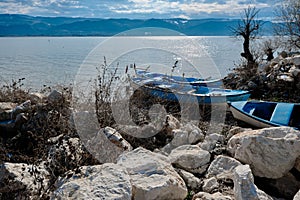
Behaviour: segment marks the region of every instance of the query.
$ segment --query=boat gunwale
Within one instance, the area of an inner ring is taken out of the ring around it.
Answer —
[[[258,121],[266,124],[269,125],[276,126],[274,127],[285,126],[280,124],[279,124],[263,119],[250,114],[248,112],[244,112],[231,104],[233,103],[237,103],[235,102],[227,102],[227,103],[229,106],[230,107],[234,109],[240,113],[245,115]],[[245,123],[247,123],[246,121]]]

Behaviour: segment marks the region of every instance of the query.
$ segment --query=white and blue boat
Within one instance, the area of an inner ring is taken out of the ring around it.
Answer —
[[[141,78],[147,79],[160,78],[163,80],[171,83],[186,84],[197,86],[217,87],[218,88],[222,87],[223,85],[222,79],[208,79],[210,78],[205,79],[199,78],[189,77],[170,75],[160,73],[150,72],[149,72],[145,70],[135,70],[136,77]]]
[[[255,101],[239,101],[235,102],[229,102],[230,109],[234,117],[239,120],[251,125],[255,127],[262,128],[282,126],[289,126],[298,129],[300,128],[300,104],[289,103],[277,102]]]
[[[182,84],[171,82],[165,80],[161,76],[147,79],[143,78],[131,78],[131,83],[135,89],[139,88],[147,92],[151,95],[160,99],[170,101],[177,101],[185,103],[196,102],[200,104],[216,104],[225,103],[229,101],[240,101],[247,100],[250,96],[249,91],[239,90],[233,90],[217,88],[207,87],[199,85]]]

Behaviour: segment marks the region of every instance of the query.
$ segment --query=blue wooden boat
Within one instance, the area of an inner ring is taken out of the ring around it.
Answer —
[[[289,126],[298,129],[300,128],[300,104],[288,103],[276,102],[254,101],[240,101],[236,102],[229,102],[230,109],[236,119],[243,121],[255,127],[261,128],[281,126]]]
[[[203,86],[211,87],[215,87],[219,88],[223,86],[223,84],[222,79],[206,79],[190,77],[177,76],[164,74],[161,73],[149,72],[145,70],[136,70],[135,72],[137,77],[141,78],[150,79],[156,78],[160,78],[163,80],[173,83],[184,84],[188,84],[198,86],[198,85]]]
[[[194,103],[196,102],[200,104],[216,104],[225,103],[229,101],[240,101],[249,99],[250,94],[248,91],[223,89],[219,88],[214,88],[196,85],[182,84],[175,83],[171,83],[162,79],[159,77],[150,79],[138,78],[132,78],[131,83],[135,89],[139,88],[145,90],[151,95],[158,98],[169,101],[178,101],[184,103]]]

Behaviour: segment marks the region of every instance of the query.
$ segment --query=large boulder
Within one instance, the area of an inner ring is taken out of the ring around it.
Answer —
[[[292,169],[294,165],[297,158],[300,154],[300,132],[288,127],[276,127],[274,128],[268,128],[257,130],[243,132],[236,135],[231,138],[228,143],[228,150],[234,158],[244,163],[249,164],[252,170],[254,175],[261,177],[271,178],[276,179],[281,177],[285,175],[288,171]]]
[[[130,176],[133,189],[133,199],[153,200],[158,199],[166,199],[170,200],[175,199],[177,200],[186,198],[187,193],[187,189],[185,184],[183,180],[177,173],[169,162],[168,158],[160,154],[154,153],[150,151],[140,147],[139,148],[121,155],[116,163],[126,168]]]
[[[273,200],[273,198],[257,188],[257,187],[254,183],[254,178],[250,168],[249,165],[240,165],[235,168],[233,182],[234,180],[234,194],[236,199],[241,200],[268,200]]]
[[[131,200],[132,194],[132,187],[130,182],[130,178],[125,168],[115,164],[111,163],[107,163],[102,165],[87,166],[83,166],[79,168],[76,172],[71,172],[67,173],[66,177],[59,178],[56,183],[57,188],[52,195],[52,199],[106,199],[127,200]]]
[[[210,157],[211,157],[209,152],[202,149],[199,146],[195,145],[185,145],[178,147],[173,150],[172,151],[169,156],[171,163],[177,167],[183,169],[192,173],[196,173],[201,174],[205,172],[207,168],[210,161]]]
[[[49,172],[45,169],[43,165],[30,165],[23,163],[3,163],[0,167],[0,193],[3,199],[37,199],[41,198],[41,196],[49,186]]]

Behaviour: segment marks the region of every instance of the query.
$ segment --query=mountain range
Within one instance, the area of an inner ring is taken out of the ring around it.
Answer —
[[[177,18],[171,19],[112,19],[86,18],[53,17],[37,17],[25,15],[13,14],[0,14],[0,36],[112,36],[123,32],[129,30],[146,27],[155,27],[173,30],[182,34],[190,36],[232,36],[233,34],[230,27],[236,27],[240,19],[222,19],[218,18],[198,19],[189,19],[191,20]],[[272,22],[268,21],[264,21],[261,31],[261,35],[272,35]],[[136,31],[135,35],[144,35],[147,33]],[[162,35],[165,33],[161,32],[155,34]]]

